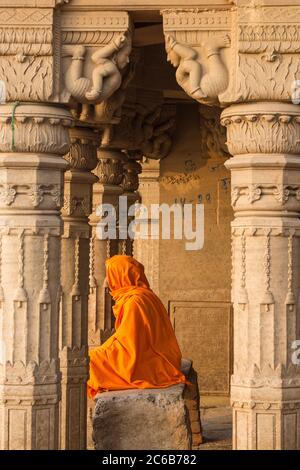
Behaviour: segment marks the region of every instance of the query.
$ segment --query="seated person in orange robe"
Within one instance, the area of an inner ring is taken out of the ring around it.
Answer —
[[[116,255],[106,261],[106,274],[108,285],[115,303],[113,310],[116,319],[115,324],[115,333],[102,345],[90,351],[90,377],[88,381],[88,395],[93,398],[97,393],[109,390],[163,388],[180,383],[186,383],[185,376],[180,372],[181,354],[168,314],[162,303],[150,288],[145,274],[143,265],[130,256]]]

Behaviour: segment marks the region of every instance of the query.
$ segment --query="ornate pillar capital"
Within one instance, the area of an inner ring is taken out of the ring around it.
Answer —
[[[289,217],[298,218],[300,209],[300,161],[299,157],[300,149],[299,141],[300,133],[300,120],[299,107],[293,104],[274,102],[261,102],[244,105],[234,105],[226,109],[221,116],[221,122],[227,129],[227,145],[230,153],[235,156],[226,162],[226,167],[231,169],[232,179],[232,206],[235,211],[249,213],[255,208],[255,216],[265,215],[285,217],[288,210]]]
[[[123,174],[123,164],[126,157],[122,151],[118,149],[110,148],[99,148],[97,154],[98,160],[98,164],[95,172],[99,180],[99,184],[105,185],[118,186],[120,185],[122,180]]]
[[[97,155],[97,150],[99,143],[100,138],[98,132],[91,129],[77,126],[69,130],[70,144],[70,148],[69,153],[65,155],[65,159],[69,162],[71,168],[74,169],[91,171],[96,167],[98,162]]]
[[[8,153],[15,152],[56,154],[63,155],[67,153],[69,149],[68,127],[72,125],[73,120],[69,112],[63,108],[56,106],[33,103],[29,104],[21,103],[9,103],[0,105],[0,123],[1,127],[0,144],[0,152]]]
[[[271,154],[298,155],[300,151],[299,133],[300,127],[300,123],[299,106],[290,103],[276,102],[260,102],[254,103],[232,105],[222,112],[221,117],[221,122],[227,129],[227,145],[231,155],[256,154]]]
[[[124,169],[124,173],[122,183],[121,185],[125,193],[135,193],[139,186],[139,179],[138,175],[142,172],[142,167],[139,161],[141,158],[141,154],[136,152],[127,152],[128,160],[123,164]]]

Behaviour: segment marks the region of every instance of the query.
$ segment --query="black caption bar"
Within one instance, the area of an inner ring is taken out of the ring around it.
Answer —
[[[284,464],[293,464],[294,458],[297,469],[299,465],[299,453],[283,451],[275,452],[253,451],[170,451],[153,451],[0,451],[0,468],[3,469],[16,467],[23,470],[25,468],[39,468],[39,470],[44,470],[48,468],[55,470],[62,468],[71,469],[73,465],[77,469],[88,470],[88,466],[91,465],[93,470],[104,470],[110,468],[121,468],[128,469],[165,467],[184,468],[194,468],[202,466],[203,470],[210,470],[212,464],[223,466],[228,463],[234,467],[239,468],[248,468],[253,470],[253,465],[259,467],[263,465],[269,468],[275,461],[277,465]]]

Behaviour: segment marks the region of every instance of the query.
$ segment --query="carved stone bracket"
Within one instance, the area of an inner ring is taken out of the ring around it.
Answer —
[[[128,85],[134,76],[136,65],[139,59],[139,54],[137,49],[133,49],[130,54],[128,64],[124,70],[122,70],[120,86],[106,99],[96,103],[96,104],[78,102],[72,105],[72,115],[78,120],[91,127],[97,128],[102,130],[104,134],[104,141],[106,138],[107,128],[111,128],[121,121],[123,104],[126,98],[127,90]]]
[[[131,27],[129,15],[125,12],[105,12],[93,11],[85,12],[68,9],[62,12],[61,23],[63,68],[64,72],[64,87],[62,97],[64,101],[69,101],[71,98],[77,102],[87,105],[101,103],[108,100],[121,86],[123,76],[129,61],[129,55],[131,51]]]
[[[228,72],[225,58],[225,50],[230,48],[230,10],[181,10],[162,10],[164,32],[166,41],[167,58],[176,69],[176,78],[178,83],[189,96],[201,103],[208,104],[219,104],[219,95],[225,91],[228,85]]]
[[[127,100],[124,104],[122,112],[122,119],[118,125],[114,126],[109,139],[112,145],[130,152],[139,152],[141,157],[143,156],[155,159],[161,159],[166,157],[170,152],[172,145],[172,135],[175,130],[176,120],[176,106],[162,103],[157,104],[152,102],[145,103],[145,102]]]
[[[276,2],[259,2],[237,2],[222,9],[210,9],[162,10],[162,14],[168,59],[176,69],[176,77],[179,84],[190,97],[201,103],[221,105],[262,100],[290,101],[294,98],[299,100],[298,81],[300,69],[299,55],[300,51],[299,43],[300,31],[300,5],[281,6]]]
[[[95,11],[81,11],[71,8],[57,10],[53,4],[54,8],[29,8],[13,7],[0,8],[0,79],[5,101],[18,101],[55,102],[65,103],[74,102],[89,104],[101,103],[109,99],[120,87],[128,64],[131,50],[131,22],[127,12]]]

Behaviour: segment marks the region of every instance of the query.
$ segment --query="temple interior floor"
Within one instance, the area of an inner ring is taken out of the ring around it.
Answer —
[[[204,437],[204,443],[200,445],[199,450],[232,450],[232,409],[229,407],[210,407],[208,408],[201,408],[201,419]]]

